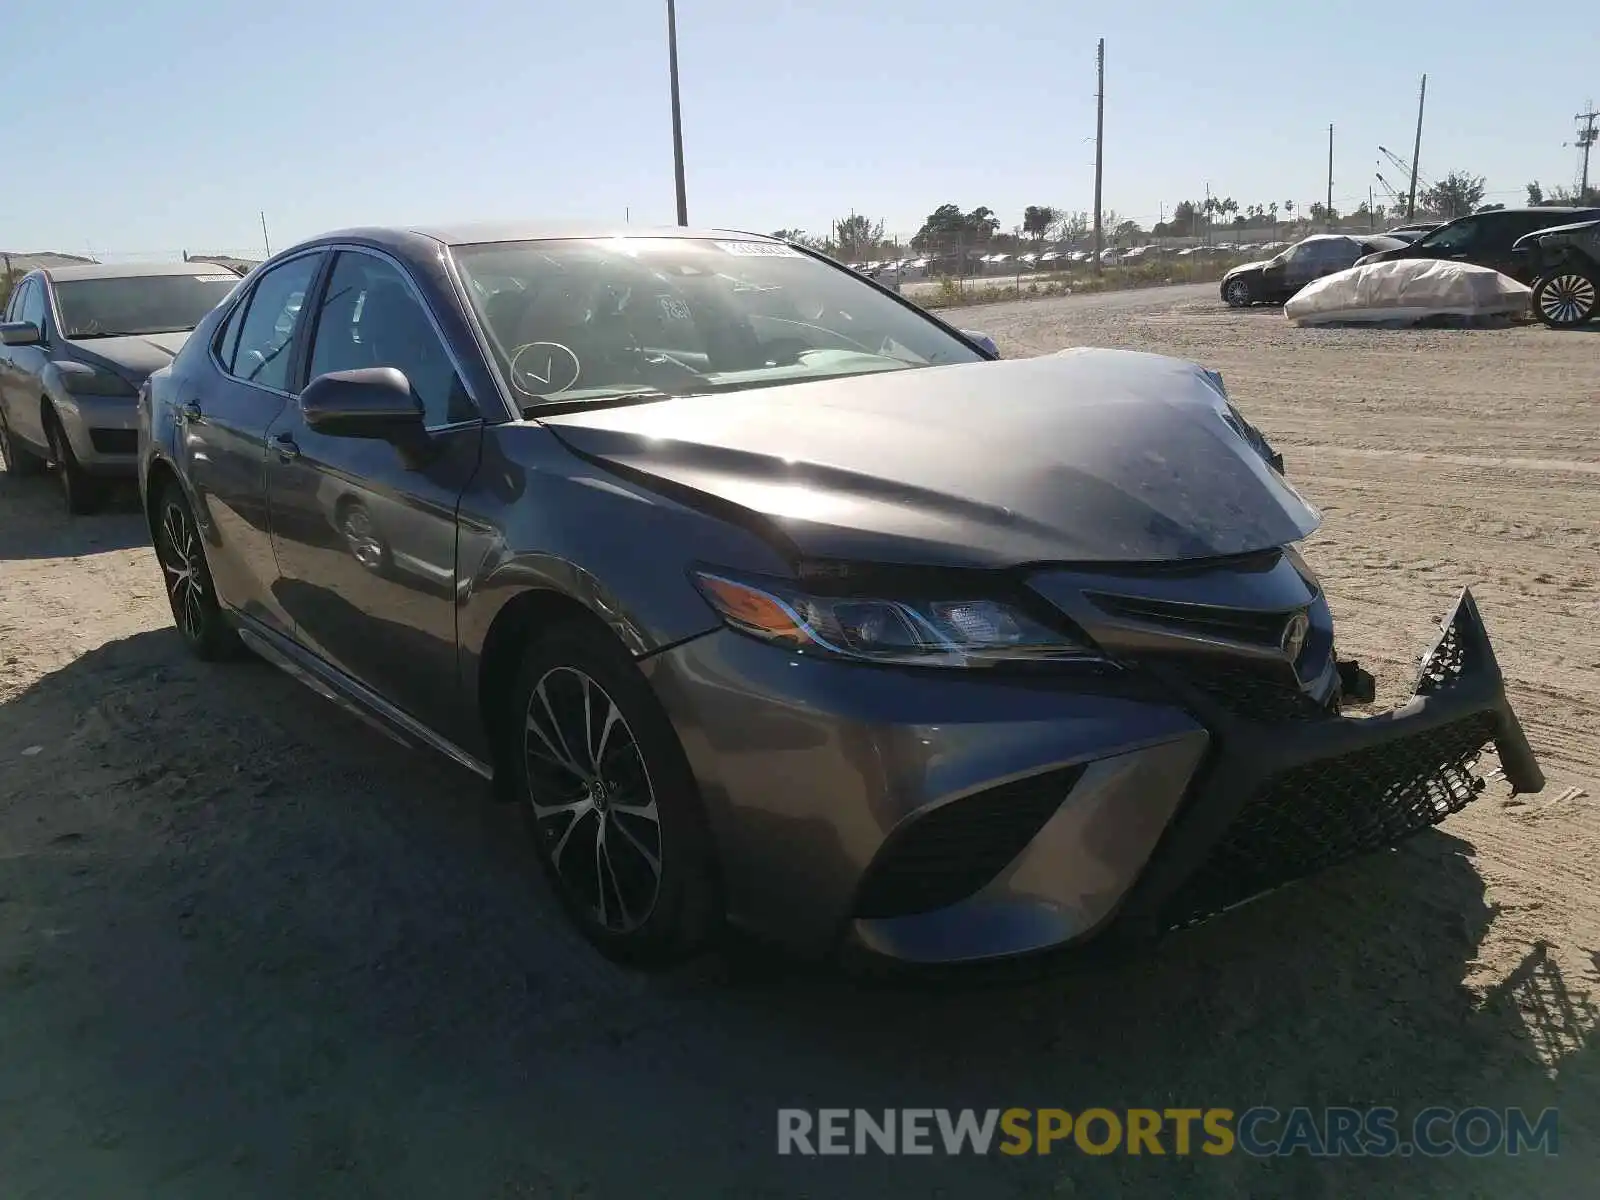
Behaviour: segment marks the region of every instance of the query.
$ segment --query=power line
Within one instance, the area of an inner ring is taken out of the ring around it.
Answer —
[[[1103,191],[1103,139],[1105,40],[1100,38],[1097,47],[1097,87],[1096,146],[1094,196],[1094,232],[1095,254],[1093,268],[1095,274],[1100,275],[1102,266],[1101,259],[1104,248],[1104,236],[1102,207]]]
[[[1589,168],[1591,151],[1600,133],[1596,127],[1596,122],[1600,117],[1600,111],[1593,110],[1592,105],[1590,111],[1577,114],[1574,119],[1585,124],[1579,133],[1578,144],[1582,150],[1582,164],[1580,194],[1580,199],[1588,194],[1589,182]]]

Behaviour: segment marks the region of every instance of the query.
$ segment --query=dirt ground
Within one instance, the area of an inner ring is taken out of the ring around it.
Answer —
[[[1210,286],[1002,305],[954,313],[959,324],[993,333],[1009,356],[1085,343],[1162,350],[1220,367],[1238,404],[1285,452],[1290,477],[1327,515],[1307,552],[1328,586],[1344,649],[1380,675],[1380,699],[1404,695],[1418,654],[1462,583],[1474,587],[1549,788],[1512,801],[1501,782],[1440,830],[1173,938],[1129,962],[1075,962],[1042,980],[987,976],[939,986],[871,984],[757,955],[717,955],[666,977],[628,974],[597,959],[565,928],[525,852],[518,821],[455,767],[401,751],[262,663],[200,666],[182,656],[135,508],[68,523],[46,481],[0,477],[0,1158],[0,1196],[86,1198],[682,1196],[1572,1196],[1594,1194],[1600,1127],[1600,331],[1296,331],[1278,313],[1222,310]],[[1560,1106],[1560,1157],[1374,1159],[1113,1157],[781,1159],[774,1154],[777,1107],[1258,1105]]]

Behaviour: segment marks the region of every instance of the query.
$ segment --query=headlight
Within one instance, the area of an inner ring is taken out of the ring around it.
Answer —
[[[877,663],[941,667],[983,667],[1003,664],[1106,661],[1094,648],[1038,621],[1013,604],[991,598],[915,599],[812,594],[781,581],[763,580],[759,585],[712,571],[695,571],[692,576],[702,594],[729,626],[741,632],[796,651]]]
[[[66,390],[74,395],[117,396],[132,398],[137,395],[137,389],[121,376],[79,363],[56,363],[58,374]]]

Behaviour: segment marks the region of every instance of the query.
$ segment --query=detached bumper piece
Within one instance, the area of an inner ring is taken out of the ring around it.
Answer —
[[[1433,648],[1425,655],[1413,697],[1395,711],[1364,718],[1329,715],[1320,720],[1267,723],[1249,718],[1205,692],[1173,680],[1214,733],[1217,750],[1117,918],[1121,932],[1146,935],[1192,924],[1325,868],[1401,841],[1464,808],[1485,786],[1473,769],[1486,746],[1494,744],[1509,784],[1519,793],[1541,791],[1545,780],[1505,695],[1504,682],[1471,593],[1463,589]]]

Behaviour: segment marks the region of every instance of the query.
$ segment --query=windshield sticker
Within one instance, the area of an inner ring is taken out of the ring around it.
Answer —
[[[509,373],[513,387],[520,392],[533,398],[542,398],[556,395],[571,389],[577,382],[581,372],[580,362],[576,354],[567,346],[553,342],[533,342],[518,347],[511,356]]]
[[[665,318],[674,321],[686,322],[692,319],[688,306],[680,299],[667,295],[658,296],[658,304]]]
[[[715,243],[722,250],[733,255],[747,257],[770,257],[803,258],[803,254],[786,245],[771,243],[744,241],[724,242],[720,241]]]

